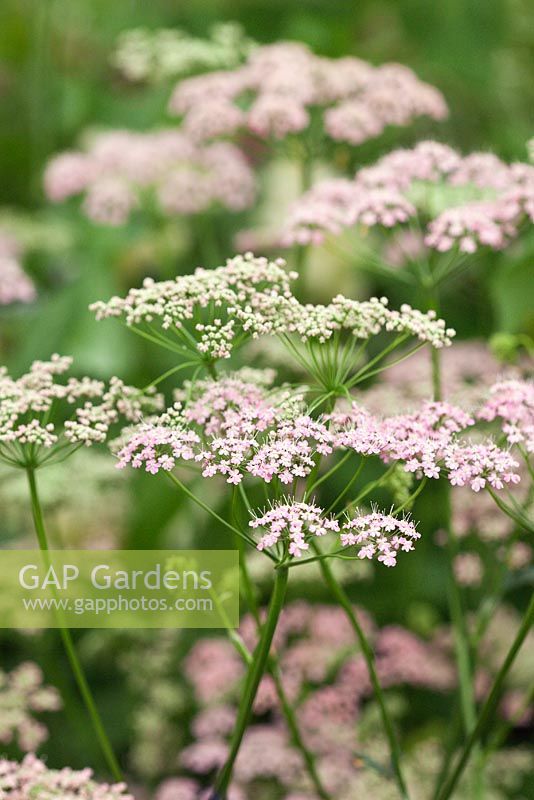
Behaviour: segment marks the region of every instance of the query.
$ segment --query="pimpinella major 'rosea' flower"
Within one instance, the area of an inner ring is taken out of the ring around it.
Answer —
[[[9,464],[17,466],[39,466],[61,457],[80,446],[104,442],[110,427],[122,416],[133,422],[139,421],[145,409],[152,410],[160,408],[160,398],[154,395],[145,395],[135,388],[124,385],[118,378],[112,378],[107,388],[103,382],[86,377],[80,379],[72,377],[61,383],[59,379],[72,365],[72,358],[53,355],[48,362],[34,361],[28,373],[17,379],[10,378],[5,368],[0,368],[0,458]]]
[[[58,692],[53,687],[43,686],[43,675],[37,664],[26,662],[21,664],[9,673],[0,672],[0,743],[8,744],[15,740],[21,750],[34,752],[48,737],[47,727],[33,716],[42,712],[55,711],[61,709],[61,701]]]
[[[133,796],[127,793],[126,784],[111,785],[94,782],[91,769],[76,771],[69,768],[58,770],[50,769],[41,761],[33,755],[27,755],[21,763],[0,759],[0,797],[4,800],[27,800],[31,798],[51,800],[118,800],[134,800]]]
[[[293,502],[289,501],[274,505],[262,515],[254,518],[249,524],[253,529],[261,528],[266,530],[257,545],[258,550],[275,547],[279,542],[286,543],[289,554],[296,557],[300,557],[304,551],[309,549],[308,539],[315,536],[322,536],[330,532],[339,532],[339,524],[335,519],[325,516],[320,508],[313,504],[301,502]]]
[[[244,129],[264,138],[282,139],[303,133],[321,111],[324,134],[332,139],[357,145],[380,135],[388,125],[407,125],[420,115],[440,120],[447,116],[447,108],[442,95],[437,89],[420,81],[409,68],[395,64],[388,64],[378,67],[356,58],[329,59],[314,55],[303,43],[282,42],[254,48],[243,65],[233,70],[214,72],[186,79],[178,84],[169,103],[170,112],[183,118],[183,126],[189,135],[199,140],[235,134]]]
[[[98,320],[110,317],[123,318],[127,325],[149,336],[160,335],[159,328],[169,336],[162,344],[180,352],[196,353],[199,358],[216,359],[229,357],[233,347],[247,335],[254,336],[271,333],[279,322],[279,307],[282,300],[291,298],[289,283],[296,274],[285,272],[283,260],[271,261],[246,254],[228,260],[225,266],[214,269],[197,269],[193,274],[179,277],[172,281],[155,282],[147,278],[140,289],[131,289],[125,298],[113,297],[108,303],[100,302],[92,304]]]
[[[499,420],[507,441],[512,445],[517,444],[521,445],[530,453],[534,452],[534,382],[525,380],[506,380],[495,383],[490,389],[490,394],[489,398],[478,412],[478,418],[487,421]]]
[[[164,414],[133,429],[120,443],[118,468],[130,465],[153,473],[172,470],[180,460],[195,461],[201,465],[204,478],[222,474],[228,483],[239,484],[245,476],[260,478],[268,483],[277,477],[284,485],[309,475],[315,464],[315,453],[328,454],[332,451],[332,438],[324,424],[319,420],[315,420],[300,411],[298,402],[290,396],[287,400],[257,408],[255,412],[251,406],[244,405],[241,412],[234,410],[226,415],[215,435],[211,434],[213,419],[207,429],[188,418],[188,408],[184,409],[178,404]],[[198,410],[198,405],[195,401],[192,408]]]
[[[335,358],[339,363],[332,364],[332,373],[350,372],[355,365],[344,347],[350,348],[354,339],[364,340],[381,333],[392,333],[406,338],[413,337],[436,348],[449,345],[454,332],[432,311],[423,313],[405,304],[398,310],[390,309],[386,298],[361,302],[338,295],[329,305],[302,305],[291,292],[290,282],[297,274],[286,272],[284,260],[269,261],[247,253],[228,260],[226,265],[212,270],[198,269],[191,275],[157,283],[148,278],[140,289],[132,288],[125,298],[114,297],[107,302],[96,302],[92,307],[98,319],[113,317],[120,318],[138,334],[166,348],[210,366],[216,360],[229,358],[233,349],[249,339],[267,335],[278,335],[295,357],[295,344],[322,344],[337,335],[344,337],[343,348],[335,348],[329,357]],[[324,369],[318,376],[319,381],[327,377]],[[313,358],[305,356],[313,371]]]
[[[48,165],[44,178],[46,194],[54,202],[61,202],[72,196],[84,194],[83,210],[88,218],[97,223],[114,226],[125,225],[133,210],[141,206],[147,194],[152,194],[156,205],[164,215],[195,215],[215,206],[238,212],[250,206],[256,193],[254,173],[240,150],[228,142],[218,142],[207,145],[196,144],[181,131],[171,130],[159,130],[146,133],[118,130],[96,135],[85,152],[67,152],[55,157]]]
[[[256,547],[260,550],[275,548],[280,544],[286,547],[289,554],[297,559],[310,548],[309,541],[315,537],[321,537],[331,533],[340,533],[342,547],[358,546],[356,557],[363,559],[376,559],[387,566],[395,566],[399,551],[410,552],[414,547],[414,542],[421,537],[414,524],[409,520],[376,511],[369,514],[361,514],[353,518],[348,518],[340,524],[337,519],[324,514],[323,510],[313,503],[300,502],[287,498],[253,519],[249,524],[253,529],[265,530]]]
[[[341,541],[343,545],[349,547],[354,545],[359,546],[358,557],[371,559],[376,557],[378,561],[389,567],[396,565],[398,551],[411,552],[414,548],[414,542],[421,537],[412,521],[375,511],[373,513],[360,515],[353,518],[344,523],[341,533]]]
[[[492,154],[476,153],[463,157],[448,146],[429,141],[420,143],[411,149],[400,149],[387,154],[374,165],[360,169],[352,182],[342,179],[319,182],[297,200],[291,210],[288,223],[281,237],[283,244],[320,244],[327,235],[337,235],[347,228],[358,226],[391,229],[415,219],[417,226],[427,226],[424,242],[427,248],[443,252],[456,248],[469,255],[481,247],[501,249],[517,236],[522,222],[533,218],[534,200],[534,168],[528,164],[506,164]]]
[[[330,416],[334,438],[333,448],[350,448],[363,455],[377,454],[387,463],[396,461],[403,462],[406,470],[434,480],[444,474],[454,486],[468,486],[477,492],[488,484],[495,489],[500,489],[506,484],[514,484],[519,481],[518,464],[510,452],[499,447],[491,439],[484,438],[478,441],[468,441],[463,434],[475,424],[474,418],[460,408],[445,402],[425,401],[415,412],[380,418],[367,412],[356,405],[343,414],[337,412]]]

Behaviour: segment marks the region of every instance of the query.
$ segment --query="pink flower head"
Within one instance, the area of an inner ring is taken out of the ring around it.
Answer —
[[[34,755],[27,755],[21,763],[0,759],[0,788],[3,800],[21,800],[32,797],[45,797],[50,800],[84,800],[134,800],[133,795],[129,794],[125,784],[113,784],[97,783],[92,777],[92,770],[88,769],[77,771],[67,768],[58,770],[50,769]]]
[[[185,129],[207,139],[215,136],[236,134],[247,129],[260,137],[281,139],[309,128],[311,113],[323,112],[324,132],[335,140],[356,145],[380,135],[387,125],[407,125],[420,115],[442,120],[447,113],[446,103],[438,90],[419,80],[409,68],[391,63],[377,68],[359,59],[350,57],[334,60],[314,55],[304,44],[295,42],[280,42],[251,49],[246,62],[236,69],[187,78],[176,86],[169,105],[170,113],[182,116]]]
[[[429,224],[425,242],[427,246],[442,252],[447,252],[457,245],[463,253],[473,253],[480,247],[486,246],[496,250],[504,248],[517,233],[516,225],[502,201],[488,201],[471,203],[446,210]]]
[[[356,546],[360,547],[357,554],[361,559],[371,559],[375,558],[386,566],[391,567],[396,565],[399,551],[409,552],[414,549],[414,542],[421,537],[411,520],[400,518],[376,511],[370,514],[360,515],[348,520],[343,525],[341,531],[341,542],[344,547]]]
[[[490,394],[489,398],[478,412],[478,418],[487,421],[500,420],[502,430],[510,445],[520,444],[530,453],[534,452],[534,383],[526,380],[505,380],[495,383],[490,389]]]
[[[85,193],[83,207],[87,217],[100,224],[119,226],[127,222],[133,210],[141,206],[147,192],[151,191],[164,215],[195,214],[214,206],[236,211],[249,207],[254,201],[256,191],[254,174],[242,152],[228,141],[204,145],[196,143],[183,132],[170,129],[138,133],[130,131],[110,131],[93,137],[85,152],[62,154],[51,161],[45,174],[45,189],[52,201],[59,202],[68,197]],[[216,131],[222,132],[221,126],[229,124],[220,113],[215,119],[206,120],[206,114],[200,108],[189,122],[189,128],[217,124]],[[233,114],[238,115],[238,110],[230,108]]]
[[[318,507],[313,504],[291,501],[275,504],[262,515],[254,518],[249,524],[252,529],[262,528],[266,531],[261,538],[257,546],[259,550],[275,547],[279,542],[285,543],[291,555],[298,558],[309,549],[309,538],[316,536],[323,536],[330,532],[339,532],[339,525],[336,520],[324,516],[324,512]]]

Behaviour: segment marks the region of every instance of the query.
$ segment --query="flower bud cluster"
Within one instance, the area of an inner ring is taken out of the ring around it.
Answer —
[[[31,365],[29,372],[17,379],[10,378],[5,367],[0,368],[0,456],[10,463],[20,461],[26,463],[24,456],[24,446],[31,445],[32,458],[36,458],[39,448],[49,449],[58,444],[62,434],[69,443],[89,445],[105,441],[110,427],[119,420],[120,416],[134,423],[139,422],[144,411],[161,409],[161,398],[153,394],[143,394],[137,389],[127,386],[118,378],[112,378],[107,389],[103,382],[86,377],[79,379],[70,376],[64,384],[58,380],[72,365],[72,359],[54,354],[48,362],[36,361]],[[71,416],[62,423],[62,419],[67,415]]]
[[[48,768],[43,762],[33,755],[27,755],[21,763],[0,759],[0,797],[4,800],[26,800],[33,797],[45,798],[49,800],[116,800],[134,800],[133,795],[128,794],[126,784],[117,784],[113,785],[98,783],[93,780],[91,768],[78,771],[67,768],[57,770]]]
[[[420,216],[428,216],[426,186],[442,187],[449,190],[448,206],[432,213],[424,238],[424,245],[440,252],[450,251],[454,246],[464,253],[472,253],[481,247],[501,249],[517,236],[522,220],[534,218],[534,166],[527,164],[506,164],[491,153],[473,153],[464,157],[448,146],[437,142],[425,141],[410,149],[399,149],[387,154],[372,166],[360,169],[353,180],[331,179],[319,183],[297,200],[291,209],[289,219],[281,236],[281,244],[320,244],[327,235],[337,235],[347,228],[357,225],[391,228]],[[470,191],[471,197],[453,195],[461,186]]]

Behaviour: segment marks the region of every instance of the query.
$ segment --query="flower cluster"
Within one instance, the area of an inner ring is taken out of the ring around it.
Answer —
[[[255,177],[240,149],[225,141],[206,145],[195,144],[182,132],[170,129],[143,133],[124,130],[112,131],[95,136],[85,151],[66,152],[54,158],[47,167],[44,179],[47,196],[54,202],[60,202],[74,195],[85,194],[83,207],[87,216],[96,223],[117,226],[125,224],[133,210],[140,206],[145,195],[152,192],[162,213],[172,216],[197,214],[213,206],[219,206],[236,212],[251,206],[255,196]]]
[[[223,23],[212,26],[206,39],[197,38],[180,29],[162,29],[152,30],[141,28],[126,31],[120,34],[112,60],[113,65],[128,81],[155,83],[193,73],[218,69],[230,69],[238,66],[253,47],[253,42],[246,37],[239,23]]]
[[[4,800],[24,800],[31,797],[45,797],[49,800],[63,800],[67,797],[73,800],[134,800],[133,796],[128,794],[125,784],[101,784],[93,781],[91,769],[76,771],[69,768],[58,770],[49,769],[45,764],[33,755],[27,755],[21,763],[0,759],[0,796]]]
[[[426,245],[440,252],[447,252],[457,245],[460,251],[466,253],[474,253],[481,247],[485,246],[496,250],[504,248],[517,234],[517,214],[511,213],[502,202],[495,201],[491,202],[475,202],[448,209],[429,223],[428,232],[424,239]]]
[[[281,324],[279,311],[283,300],[288,307],[297,303],[289,289],[290,280],[296,277],[295,273],[286,273],[284,260],[269,261],[247,253],[228,260],[224,266],[209,270],[198,267],[192,275],[180,276],[173,281],[156,282],[146,278],[141,289],[132,288],[125,298],[113,297],[108,303],[98,302],[91,306],[98,319],[113,317],[123,318],[128,326],[146,325],[151,329],[154,322],[175,335],[174,342],[180,344],[181,348],[194,346],[194,350],[210,359],[227,358],[239,332],[254,336],[271,333]],[[204,322],[196,321],[204,314]]]
[[[301,502],[282,502],[272,506],[269,510],[260,516],[255,517],[249,524],[253,529],[261,528],[267,531],[261,538],[257,546],[259,551],[276,546],[280,540],[286,541],[289,554],[299,558],[309,547],[308,538],[316,536],[323,536],[330,532],[339,532],[339,523],[332,518],[325,517],[321,509],[313,504]]]
[[[244,368],[238,372],[223,375],[217,380],[199,380],[194,383],[186,381],[183,389],[175,391],[175,400],[186,403],[183,414],[188,423],[199,427],[204,436],[236,435],[253,436],[255,432],[262,432],[272,425],[282,409],[276,409],[275,405],[289,400],[290,394],[284,390],[268,391],[275,378],[274,370],[259,370]]]
[[[527,217],[532,219],[534,190],[534,168],[527,164],[506,164],[492,154],[476,153],[463,157],[447,145],[426,140],[413,148],[396,150],[382,157],[375,165],[360,169],[353,180],[331,179],[317,184],[295,203],[281,238],[282,244],[320,244],[328,234],[338,235],[343,229],[357,225],[390,228],[418,216],[425,222],[430,214],[424,243],[428,247],[444,253],[457,245],[462,252],[471,253],[483,246],[499,250],[518,234],[519,223]],[[443,197],[437,205],[443,208],[429,206],[429,187],[443,188]]]
[[[94,303],[91,307],[98,319],[113,317],[123,318],[128,326],[146,326],[145,334],[154,339],[154,324],[175,335],[164,345],[182,352],[191,351],[201,360],[211,361],[230,357],[232,348],[245,340],[271,334],[296,336],[303,342],[314,340],[323,343],[332,337],[335,331],[344,332],[358,339],[366,339],[383,331],[411,336],[436,348],[450,345],[454,332],[432,311],[423,313],[404,303],[398,311],[389,309],[387,298],[375,298],[362,302],[339,295],[328,305],[301,304],[290,291],[290,282],[297,274],[284,271],[285,263],[281,258],[273,262],[247,253],[228,260],[224,266],[211,270],[199,268],[192,275],[180,276],[173,281],[156,282],[146,278],[141,289],[133,288],[125,298],[113,297],[110,301]]]
[[[434,310],[424,313],[404,303],[398,311],[389,308],[387,298],[372,298],[368,301],[356,301],[338,294],[329,305],[293,304],[286,307],[285,332],[296,333],[302,341],[316,340],[320,343],[324,343],[330,339],[336,331],[345,331],[357,339],[367,339],[378,334],[382,331],[412,336],[438,349],[449,346],[455,334],[454,329],[447,328],[444,320],[437,318]]]
[[[53,687],[43,686],[43,676],[39,667],[33,663],[27,662],[20,665],[8,674],[0,670],[0,742],[5,745],[15,740],[20,749],[27,752],[35,752],[48,737],[47,727],[32,716],[37,713],[60,710],[61,702],[58,692]]]
[[[72,359],[55,354],[48,362],[36,361],[31,365],[29,372],[17,379],[10,378],[5,367],[0,369],[0,457],[9,464],[25,465],[28,457],[38,463],[40,449],[50,449],[59,444],[61,435],[73,446],[88,445],[104,442],[110,427],[119,420],[120,415],[133,422],[139,422],[144,410],[154,410],[160,408],[160,397],[153,395],[145,395],[135,388],[126,386],[117,378],[112,378],[107,389],[103,382],[86,377],[79,379],[71,377],[63,384],[58,379],[72,366]],[[71,417],[62,424],[58,408],[62,404]],[[26,453],[25,445],[31,446]]]
[[[508,451],[502,449],[489,439],[471,443],[459,435],[475,424],[475,419],[460,408],[447,403],[426,401],[415,412],[380,418],[364,412],[357,405],[343,417],[333,417],[339,428],[334,441],[334,447],[346,447],[364,455],[378,454],[386,463],[396,461],[404,462],[406,470],[436,480],[443,472],[453,486],[469,486],[476,493],[488,484],[495,489],[501,489],[506,484],[515,484],[521,479],[517,471],[518,463]]]
[[[375,511],[370,514],[356,516],[344,523],[341,533],[341,541],[343,545],[348,547],[356,545],[360,547],[357,554],[361,558],[373,559],[376,555],[378,561],[389,567],[396,566],[398,551],[409,552],[414,549],[414,541],[421,538],[413,522],[407,519],[398,518],[390,514],[385,514]]]
[[[188,385],[177,395],[181,401],[161,415],[148,420],[130,430],[121,442],[118,466],[122,468],[128,465],[156,474],[160,471],[172,471],[180,460],[200,463],[204,478],[222,475],[229,484],[240,484],[246,476],[270,483],[275,479],[288,486],[310,475],[315,466],[317,455],[328,456],[336,451],[351,450],[365,456],[376,455],[386,463],[399,462],[407,472],[434,479],[444,474],[454,486],[468,486],[477,492],[488,484],[496,490],[519,481],[518,464],[511,454],[488,439],[468,441],[462,435],[475,424],[475,418],[457,406],[444,402],[423,401],[416,411],[384,417],[376,416],[355,403],[347,411],[338,411],[316,419],[306,413],[302,397],[283,386],[274,391],[265,385],[273,376],[247,371],[214,380],[203,380],[193,387]]]
[[[479,419],[487,421],[500,420],[502,430],[509,444],[513,445],[517,444],[521,445],[530,453],[534,453],[534,382],[523,380],[506,380],[497,382],[490,387],[489,398],[478,412]]]
[[[288,407],[268,406],[259,413],[260,427],[271,421],[268,428],[254,430],[254,411],[245,407],[241,416],[231,415],[232,421],[227,429],[214,436],[203,435],[202,430],[189,425],[180,406],[168,410],[165,414],[132,430],[118,452],[120,469],[130,465],[135,468],[142,468],[153,474],[174,469],[178,460],[189,461],[193,460],[201,464],[203,477],[224,476],[228,483],[238,485],[246,474],[270,482],[276,477],[284,484],[308,476],[316,463],[313,457],[316,452],[331,453],[331,438],[325,426],[305,415],[294,415],[294,402],[289,400]]]
[[[508,451],[503,450],[491,441],[470,442],[456,435],[474,424],[474,419],[462,410],[447,403],[425,402],[416,413],[394,416],[384,421],[382,430],[388,440],[383,452],[383,458],[405,461],[407,471],[419,473],[429,478],[438,478],[443,468],[453,486],[469,486],[476,492],[485,487],[486,483],[495,489],[501,489],[507,483],[517,483],[520,477],[516,470],[518,463]]]
[[[36,298],[36,292],[34,284],[24,271],[21,265],[22,248],[17,238],[0,229],[0,306],[17,302],[30,303]]]
[[[218,71],[184,80],[177,85],[169,104],[169,112],[183,117],[183,125],[187,132],[200,139],[231,135],[242,129],[248,130],[263,138],[282,139],[291,134],[297,134],[308,128],[312,111],[320,108],[323,112],[323,123],[325,134],[334,140],[357,145],[381,134],[388,125],[407,125],[420,115],[440,120],[447,116],[447,108],[441,93],[433,87],[419,80],[411,70],[396,63],[375,67],[359,59],[350,57],[335,60],[316,56],[302,43],[283,42],[252,49],[243,65],[234,70]]]

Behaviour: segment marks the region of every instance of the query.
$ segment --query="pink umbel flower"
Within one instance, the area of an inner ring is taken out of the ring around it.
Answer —
[[[144,423],[132,432],[127,441],[119,450],[117,468],[122,469],[129,465],[136,469],[143,467],[146,472],[154,475],[161,471],[172,471],[179,459],[186,461],[195,459],[194,446],[199,444],[200,440],[194,431],[185,429],[179,425],[168,424],[173,416],[171,409],[157,424]]]
[[[91,307],[98,319],[113,317],[122,318],[129,327],[145,327],[144,334],[153,336],[153,327],[158,324],[168,336],[170,349],[191,350],[202,362],[229,358],[236,341],[241,344],[247,339],[266,335],[293,336],[304,342],[315,340],[322,343],[331,338],[336,331],[345,332],[359,339],[366,339],[383,331],[412,336],[437,348],[448,346],[455,333],[432,311],[423,313],[404,303],[398,311],[389,309],[387,298],[375,298],[361,303],[338,294],[329,305],[302,305],[291,292],[290,283],[296,273],[286,272],[284,260],[270,261],[247,253],[228,260],[225,265],[211,270],[198,269],[191,275],[181,276],[172,281],[157,282],[147,278],[140,289],[131,289],[125,298],[113,297],[110,301],[94,303]]]
[[[44,453],[59,444],[62,437],[75,447],[82,444],[87,446],[105,441],[109,430],[122,416],[128,421],[139,422],[144,411],[161,408],[160,398],[149,391],[145,395],[136,388],[125,385],[119,378],[112,378],[107,387],[103,382],[86,377],[80,379],[71,377],[64,383],[59,379],[72,366],[72,358],[54,354],[48,362],[34,361],[28,373],[17,379],[11,378],[4,367],[0,367],[0,457],[10,463],[17,460],[16,453],[25,452],[25,446],[29,444],[32,459],[47,458]],[[71,416],[63,425],[55,420],[62,403]],[[23,448],[13,452],[13,443]]]
[[[345,331],[358,339],[367,339],[382,332],[404,333],[425,342],[438,349],[449,346],[455,334],[454,329],[447,328],[444,320],[438,319],[433,311],[423,313],[404,303],[398,311],[389,309],[387,297],[378,298],[374,297],[367,301],[356,301],[338,294],[329,305],[294,304],[283,307],[286,319],[280,329],[297,335],[304,342],[315,340],[321,343],[327,342],[337,331]]]
[[[269,482],[276,476],[282,483],[289,483],[298,478],[307,476],[314,467],[314,454],[319,453],[326,455],[332,451],[332,438],[324,424],[302,413],[302,397],[282,387],[276,390],[269,390],[265,384],[272,380],[272,375],[246,369],[239,373],[197,382],[194,387],[186,383],[184,390],[177,392],[177,397],[183,399],[184,405],[179,402],[162,414],[127,432],[120,443],[118,467],[129,465],[153,473],[172,470],[180,460],[193,460],[201,465],[203,477],[224,476],[229,484],[239,484],[247,474]]]
[[[486,246],[496,250],[503,249],[517,234],[517,226],[515,220],[515,209],[511,214],[502,201],[491,201],[489,202],[475,202],[453,208],[448,209],[429,223],[428,232],[425,238],[425,245],[441,252],[450,251],[455,245],[464,253],[474,253],[479,247]]]
[[[487,421],[499,420],[504,434],[510,445],[520,444],[530,453],[534,453],[534,384],[531,380],[501,380],[490,387],[489,398],[479,410],[477,415],[479,419]]]
[[[243,210],[253,203],[256,191],[254,174],[242,152],[229,142],[220,142],[208,145],[198,145],[183,132],[170,129],[141,133],[126,131],[112,131],[94,136],[85,152],[60,154],[50,162],[44,176],[45,191],[52,202],[61,202],[72,196],[84,194],[83,209],[86,215],[96,223],[114,226],[124,225],[135,208],[141,207],[146,194],[151,192],[162,213],[168,215],[192,215],[213,207],[221,207],[233,211]]]
[[[386,514],[376,511],[370,514],[359,515],[343,523],[341,534],[341,541],[343,546],[359,546],[358,557],[364,559],[372,559],[376,557],[378,561],[389,567],[396,566],[398,551],[409,552],[414,549],[414,542],[421,537],[413,522],[407,519],[398,518],[390,514]]]
[[[35,752],[48,737],[48,731],[45,725],[35,718],[35,714],[59,710],[62,704],[59,694],[55,688],[43,685],[43,673],[35,663],[26,662],[7,673],[0,670],[0,742],[5,745],[15,741],[20,749],[27,752]]]
[[[391,229],[417,218],[421,226],[427,225],[423,241],[426,247],[442,252],[458,247],[461,252],[472,253],[482,246],[500,250],[517,236],[520,222],[534,217],[534,168],[527,164],[506,164],[491,154],[476,153],[464,157],[448,146],[434,141],[424,141],[409,149],[399,149],[387,154],[372,165],[358,170],[353,181],[335,180],[319,182],[294,203],[281,236],[282,244],[321,244],[327,236],[340,234],[344,229],[358,226]],[[439,203],[431,202],[430,188],[444,191]]]
[[[482,580],[484,572],[483,564],[478,553],[466,552],[455,556],[453,563],[453,567],[455,578],[462,586],[471,587],[479,586]]]
[[[174,280],[157,282],[146,278],[141,288],[131,289],[125,298],[113,297],[110,301],[94,303],[91,307],[98,319],[113,317],[124,319],[127,326],[157,325],[173,334],[171,341],[177,346],[176,332],[180,338],[181,347],[191,347],[191,339],[196,340],[196,353],[211,359],[229,358],[235,340],[240,332],[252,337],[274,332],[283,322],[279,313],[281,302],[285,298],[292,304],[296,303],[290,292],[290,282],[296,275],[285,270],[285,262],[281,259],[272,261],[247,253],[227,260],[226,265],[212,269],[197,268],[192,275],[179,276]]]
[[[309,549],[309,539],[316,536],[323,536],[330,532],[339,532],[339,524],[334,518],[325,517],[323,511],[315,505],[303,502],[288,501],[276,504],[262,515],[254,518],[249,524],[252,529],[265,529],[266,531],[258,543],[258,550],[275,547],[279,542],[287,544],[289,554],[297,558]]]
[[[49,800],[83,800],[134,800],[133,796],[127,792],[126,784],[111,784],[97,783],[92,776],[92,770],[88,769],[77,771],[67,768],[59,770],[50,769],[41,761],[33,755],[27,755],[21,763],[0,759],[0,796],[5,800],[21,800],[32,797],[45,797]]]
[[[445,402],[425,401],[415,412],[387,417],[382,419],[363,411],[356,406],[343,416],[333,415],[334,447],[346,447],[364,455],[377,454],[387,463],[394,461],[404,462],[406,471],[415,473],[427,478],[436,479],[443,473],[454,486],[468,486],[477,493],[487,485],[500,490],[506,484],[519,483],[518,463],[509,452],[500,448],[492,440],[485,439],[479,442],[468,441],[461,436],[474,425],[475,419],[460,408]]]
[[[380,158],[374,165],[362,168],[355,174],[355,182],[360,190],[386,188],[404,192],[410,188],[414,182],[431,183],[439,183],[455,173],[462,161],[461,156],[451,147],[442,143],[429,140],[420,142],[410,149],[406,148],[396,149]]]
[[[32,281],[24,271],[21,261],[24,248],[16,236],[0,228],[0,306],[17,302],[28,303],[34,301],[36,297],[36,290]]]
[[[377,68],[357,58],[348,57],[336,60],[315,56],[304,44],[295,42],[280,42],[251,49],[246,63],[236,69],[210,73],[185,79],[178,83],[169,103],[169,113],[182,116],[184,128],[208,139],[216,136],[236,134],[246,129],[263,138],[281,139],[302,132],[309,127],[311,111],[322,110],[324,133],[335,140],[357,145],[380,135],[387,125],[408,125],[421,115],[440,120],[447,116],[447,108],[442,95],[437,89],[423,82],[408,68],[397,64],[387,64]]]
[[[189,424],[193,424],[201,429],[203,435],[208,437],[227,434],[249,436],[265,431],[279,417],[281,409],[276,406],[290,396],[287,390],[281,389],[273,390],[269,389],[275,378],[275,371],[244,368],[237,372],[223,375],[216,379],[198,380],[193,384],[186,381],[183,389],[175,392],[176,400],[184,403],[183,415]]]

